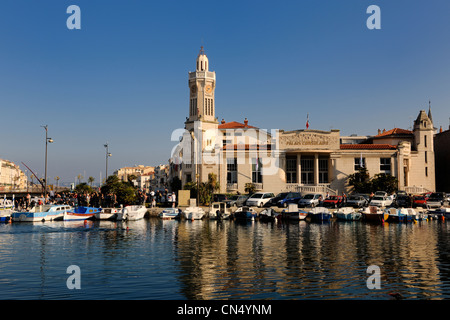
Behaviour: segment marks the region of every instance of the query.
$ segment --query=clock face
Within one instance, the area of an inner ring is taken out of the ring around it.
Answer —
[[[207,85],[205,88],[205,92],[207,93],[211,93],[212,91],[212,86],[211,85]]]

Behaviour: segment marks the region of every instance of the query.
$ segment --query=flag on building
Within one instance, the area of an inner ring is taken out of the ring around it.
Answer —
[[[307,114],[307,116],[306,129],[310,128],[309,127],[309,114]]]

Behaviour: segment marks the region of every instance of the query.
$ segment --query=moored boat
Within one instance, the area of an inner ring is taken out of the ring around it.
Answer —
[[[163,219],[176,219],[180,217],[180,212],[181,210],[177,208],[165,208],[159,215],[160,218]]]
[[[274,210],[275,209],[270,208],[266,208],[259,213],[259,220],[262,221],[274,221],[278,220],[281,216],[282,215]]]
[[[101,211],[96,213],[95,214],[95,219],[98,220],[114,220],[116,219],[118,214],[121,210],[120,208],[101,208]]]
[[[63,220],[66,221],[87,220],[88,219],[94,218],[96,213],[100,213],[102,209],[100,208],[90,207],[78,206],[73,209],[66,212],[64,212],[64,215]]]
[[[183,212],[183,217],[187,220],[200,220],[204,217],[205,213],[203,209],[200,207],[195,207],[189,206],[191,207],[187,207]]]
[[[386,214],[379,208],[375,206],[369,206],[359,211],[362,215],[364,221],[371,222],[375,222],[379,223],[383,222],[388,218],[388,214]]]
[[[227,203],[223,202],[213,202],[210,207],[208,215],[209,219],[216,220],[225,220],[230,218],[231,214],[227,205]]]
[[[308,216],[311,220],[312,221],[317,221],[321,222],[326,221],[330,221],[330,220],[332,216],[331,212],[326,208],[324,207],[315,207],[308,211]]]
[[[63,220],[64,215],[67,211],[72,210],[72,207],[67,205],[42,205],[34,207],[29,211],[25,211],[13,212],[11,216],[12,221],[17,222],[40,222],[58,220]]]
[[[239,208],[233,214],[235,219],[238,220],[254,220],[257,216],[257,212],[251,207],[244,206]]]
[[[394,208],[384,209],[384,213],[388,215],[387,220],[385,217],[385,221],[390,222],[405,222],[410,221],[412,220],[412,216],[408,214],[408,209],[406,208],[397,208],[399,209]]]
[[[284,209],[281,214],[281,215],[283,219],[294,220],[305,220],[308,215],[308,212],[303,210],[299,210],[298,205],[296,204],[289,204],[287,209]]]
[[[143,205],[133,205],[129,206],[125,206],[117,215],[117,220],[125,219],[126,220],[133,221],[143,219],[145,215],[147,212],[147,208]]]
[[[356,221],[361,219],[363,217],[362,216],[361,212],[355,211],[354,208],[350,207],[342,207],[335,211],[335,212],[337,219],[341,220],[350,221]]]
[[[13,212],[11,209],[5,209],[0,211],[0,223],[6,223],[12,221],[11,218],[11,216]]]

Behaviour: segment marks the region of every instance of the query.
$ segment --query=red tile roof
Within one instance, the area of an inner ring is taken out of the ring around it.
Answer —
[[[243,129],[252,128],[257,129],[257,127],[251,126],[247,124],[240,123],[235,121],[231,121],[231,122],[222,123],[218,125],[218,129]]]
[[[392,145],[388,144],[341,144],[339,149],[348,150],[375,150],[382,150],[386,149],[389,150],[393,150],[397,149],[397,146]]]
[[[375,136],[376,137],[383,137],[391,135],[412,135],[413,133],[412,131],[399,128],[395,128],[388,131],[386,131]]]

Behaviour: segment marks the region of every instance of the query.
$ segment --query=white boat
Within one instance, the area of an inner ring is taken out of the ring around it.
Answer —
[[[354,208],[350,207],[342,207],[335,211],[336,217],[340,220],[345,220],[349,221],[360,220],[362,217],[362,213],[354,210]]]
[[[308,215],[308,212],[303,210],[299,210],[298,205],[299,204],[289,204],[287,209],[284,209],[281,214],[284,219],[293,220],[305,220]]]
[[[204,210],[200,207],[187,207],[183,212],[183,217],[188,220],[200,220],[203,218],[205,214]]]
[[[174,219],[179,218],[180,214],[180,210],[177,208],[165,208],[159,215],[160,218],[163,219]]]
[[[145,206],[141,205],[133,205],[129,206],[125,206],[117,216],[117,220],[126,220],[133,221],[143,219],[146,213],[147,213],[147,209]]]
[[[231,213],[228,209],[227,204],[224,202],[213,202],[210,207],[208,217],[209,215],[209,219],[216,220],[222,220],[229,219],[231,215]]]
[[[102,208],[100,212],[95,213],[95,219],[98,220],[109,220],[116,219],[117,215],[121,210],[120,208]]]
[[[42,205],[34,207],[29,211],[17,212],[13,212],[11,215],[12,220],[15,222],[32,222],[60,220],[63,220],[64,215],[67,211],[72,210],[72,207],[67,205]]]
[[[407,208],[409,216],[410,214],[414,220],[419,221],[426,220],[428,219],[428,215],[424,210],[409,208]]]

